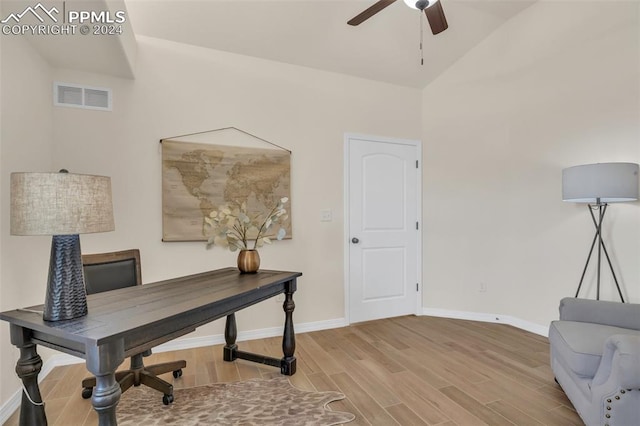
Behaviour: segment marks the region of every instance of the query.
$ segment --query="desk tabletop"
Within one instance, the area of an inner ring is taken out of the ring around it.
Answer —
[[[44,321],[41,314],[18,309],[0,313],[0,319],[21,327],[33,330],[36,338],[40,334],[78,344],[78,352],[84,352],[84,345],[100,345],[114,339],[134,340],[161,326],[171,333],[185,333],[198,326],[201,317],[204,325],[213,314],[218,318],[285,291],[284,285],[303,275],[299,272],[262,270],[254,274],[242,274],[235,268],[225,268],[162,281],[95,294],[87,296],[88,315],[67,321],[52,322]],[[28,307],[28,310],[42,311],[43,305]],[[125,344],[131,348],[141,342],[134,342]]]

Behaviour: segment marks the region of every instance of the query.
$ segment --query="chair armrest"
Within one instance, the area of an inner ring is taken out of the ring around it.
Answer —
[[[560,316],[560,320],[587,322],[637,330],[640,330],[640,304],[636,304],[574,298],[568,297],[561,300],[559,308]]]
[[[592,382],[592,389],[607,382],[611,382],[615,383],[618,389],[640,389],[640,336],[623,334],[617,334],[611,336],[605,341],[603,355],[600,364]]]

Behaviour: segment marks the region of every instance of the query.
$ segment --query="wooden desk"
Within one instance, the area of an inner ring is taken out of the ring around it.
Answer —
[[[194,331],[198,327],[226,315],[224,361],[240,358],[280,367],[282,374],[292,375],[296,372],[295,343],[292,315],[295,305],[292,297],[297,288],[296,279],[302,273],[264,270],[254,274],[240,274],[236,268],[227,268],[140,286],[135,286],[87,296],[89,314],[81,318],[58,322],[45,322],[40,314],[21,309],[0,313],[0,319],[10,322],[11,343],[21,350],[16,370],[32,400],[38,402],[42,401],[36,378],[42,366],[42,361],[36,350],[38,344],[86,359],[87,369],[98,379],[92,398],[92,404],[99,417],[99,426],[116,425],[116,408],[121,392],[114,373],[117,367],[128,357]],[[235,312],[282,293],[286,294],[283,306],[285,317],[283,340],[283,358],[279,359],[244,352],[237,350]],[[47,425],[43,406],[31,404],[23,392],[20,419],[20,425]],[[28,309],[42,311],[42,306],[35,306]]]

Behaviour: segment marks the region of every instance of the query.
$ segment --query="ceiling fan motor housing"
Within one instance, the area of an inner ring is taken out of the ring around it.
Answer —
[[[423,10],[429,6],[431,2],[428,0],[419,0],[415,2],[415,6],[417,9],[422,11]]]

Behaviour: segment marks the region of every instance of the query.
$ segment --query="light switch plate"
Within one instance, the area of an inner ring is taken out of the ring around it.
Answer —
[[[320,220],[324,222],[328,222],[332,221],[332,210],[330,209],[322,209],[320,213]]]

